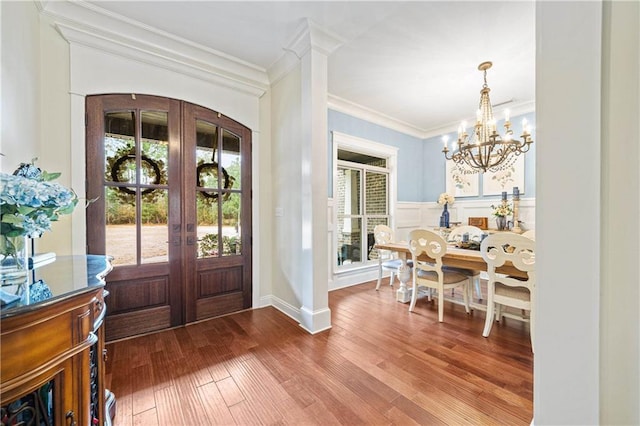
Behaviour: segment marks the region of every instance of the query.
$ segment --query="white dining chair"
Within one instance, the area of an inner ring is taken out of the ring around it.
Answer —
[[[376,249],[378,253],[378,279],[377,281],[376,290],[379,290],[383,275],[383,271],[390,271],[390,276],[389,285],[392,286],[395,278],[398,274],[399,269],[402,264],[402,260],[396,257],[395,253],[388,250]],[[386,225],[381,224],[374,227],[374,236],[376,244],[384,244],[392,242],[394,238],[392,229]],[[411,262],[407,262],[407,266],[410,266]]]
[[[447,243],[442,237],[434,232],[423,229],[419,229],[409,232],[409,249],[412,255],[413,267],[413,287],[409,311],[413,313],[417,300],[419,287],[426,287],[437,291],[438,305],[438,321],[443,323],[444,315],[444,294],[445,290],[462,287],[465,310],[470,313],[468,287],[470,283],[470,276],[459,271],[443,268],[442,258],[447,252]],[[426,255],[436,263],[419,260],[422,254]]]
[[[524,236],[509,232],[503,232],[490,235],[481,243],[481,254],[487,265],[488,279],[487,290],[487,309],[484,329],[482,335],[487,338],[491,331],[494,320],[499,321],[503,318],[502,306],[509,306],[529,312],[529,316],[521,319],[529,321],[532,352],[534,347],[535,325],[535,299],[536,293],[535,282],[535,241]],[[515,268],[526,273],[527,279],[496,273],[496,268],[503,266],[509,261]]]
[[[483,230],[475,226],[469,225],[463,225],[452,229],[447,238],[447,242],[451,244],[463,242],[464,234],[468,234],[469,241],[480,243],[484,234]],[[480,281],[481,271],[464,270],[464,273],[472,276],[473,286],[475,289],[476,295],[479,300],[483,300],[483,296]],[[461,268],[456,268],[444,267],[448,269],[459,269]]]

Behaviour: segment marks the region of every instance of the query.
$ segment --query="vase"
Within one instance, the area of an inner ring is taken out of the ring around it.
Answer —
[[[450,216],[448,210],[448,203],[444,203],[444,209],[440,218],[440,227],[443,228],[449,228],[450,222]]]
[[[29,240],[27,236],[9,237],[3,234],[0,239],[0,279],[3,305],[8,299],[12,300],[22,295],[27,288],[28,280],[28,244]]]
[[[497,229],[501,231],[505,230],[507,226],[507,221],[505,216],[498,216],[497,215],[496,220]]]

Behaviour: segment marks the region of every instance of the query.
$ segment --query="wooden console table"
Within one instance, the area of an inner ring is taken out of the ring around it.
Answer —
[[[5,424],[50,424],[72,426],[110,425],[115,412],[115,399],[112,393],[104,388],[105,357],[103,320],[106,312],[105,301],[104,278],[112,269],[110,257],[97,255],[58,257],[54,262],[29,272],[31,285],[24,290],[22,299],[0,307],[0,353],[1,357],[0,398],[1,422]]]

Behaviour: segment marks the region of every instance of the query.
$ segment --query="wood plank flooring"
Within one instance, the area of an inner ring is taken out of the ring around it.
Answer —
[[[527,324],[509,319],[494,325],[489,339],[481,337],[485,313],[477,310],[471,315],[464,314],[464,307],[445,302],[445,323],[437,322],[437,301],[418,300],[415,313],[408,313],[408,305],[395,302],[395,291],[386,284],[376,293],[374,281],[329,293],[333,329],[310,336],[291,319],[272,307],[243,312],[175,329],[108,344],[109,356],[106,369],[107,387],[115,393],[117,400],[116,425],[250,425],[323,424],[371,425],[492,424],[529,425],[532,419],[533,363]]]

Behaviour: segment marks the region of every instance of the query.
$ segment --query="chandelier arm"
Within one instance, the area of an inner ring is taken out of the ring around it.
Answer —
[[[485,170],[485,166],[480,155],[479,154],[477,158],[472,152],[468,151],[467,161],[468,159],[467,164],[473,168],[477,168]]]
[[[514,154],[511,152],[511,147],[507,146],[502,147],[504,148],[498,150],[496,154],[497,155],[496,160],[496,161],[490,163],[488,168],[492,168],[497,166],[504,162],[511,154]]]

